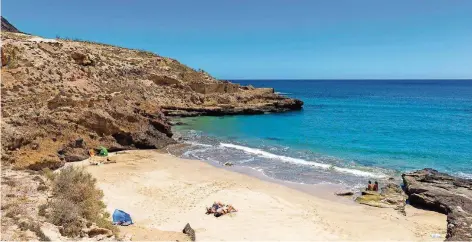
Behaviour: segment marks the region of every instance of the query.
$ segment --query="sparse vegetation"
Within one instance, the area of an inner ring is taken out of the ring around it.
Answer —
[[[47,216],[46,211],[48,207],[48,205],[46,204],[42,204],[38,206],[38,215],[41,216],[45,217]]]
[[[80,39],[81,38],[62,37],[58,35],[56,35],[56,39],[64,41],[68,41],[81,42],[89,44],[93,44],[103,46],[114,47],[122,49],[126,49],[138,52],[139,55],[143,57],[149,57],[158,56],[156,53],[149,51],[141,49],[139,49],[125,48],[114,45],[93,41]]]
[[[23,231],[29,230],[35,233],[38,237],[40,241],[51,241],[51,239],[46,236],[42,231],[38,223],[26,221],[23,221],[18,224],[18,227]]]
[[[13,180],[9,178],[5,177],[6,178],[2,178],[2,182],[0,183],[13,187],[16,185],[16,182]]]
[[[37,188],[38,191],[44,191],[48,190],[48,186],[43,184],[40,184]]]
[[[6,57],[6,64],[3,63],[1,64],[6,66],[6,68],[13,69],[17,67],[18,67],[18,51],[19,51],[17,47],[9,48],[7,48],[3,47],[3,50]],[[3,60],[3,57],[2,58]]]
[[[56,175],[46,175],[52,178],[52,188],[54,197],[52,201],[48,204],[50,209],[48,219],[54,224],[63,227],[61,233],[66,236],[78,236],[86,222],[96,223],[100,227],[109,229],[116,233],[118,228],[115,228],[108,219],[110,215],[105,210],[105,204],[100,200],[104,197],[102,191],[96,188],[96,180],[82,168],[78,168],[72,166],[62,169],[60,173]],[[45,211],[46,207],[41,209]]]
[[[148,51],[141,49],[136,49],[136,52],[137,50],[139,56],[146,57],[150,57],[157,56],[156,54],[150,51]]]
[[[25,211],[20,207],[19,201],[15,200],[3,205],[2,208],[2,215],[9,218],[13,218],[13,219],[18,216],[23,215]]]
[[[44,176],[48,179],[52,181],[54,180],[55,176],[54,172],[50,169],[48,168],[46,168],[42,170]]]

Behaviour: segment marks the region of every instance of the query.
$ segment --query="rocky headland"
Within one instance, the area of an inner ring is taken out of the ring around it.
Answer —
[[[2,107],[2,160],[13,164],[17,167],[40,170],[46,167],[54,169],[60,167],[66,162],[78,161],[88,157],[88,150],[101,146],[108,147],[110,151],[129,149],[149,149],[160,148],[173,143],[171,127],[168,116],[259,114],[270,112],[281,112],[301,109],[304,102],[275,94],[273,88],[256,88],[218,80],[204,71],[198,71],[184,65],[175,60],[142,50],[135,50],[97,43],[64,39],[48,39],[19,33],[2,32],[2,81],[1,85]]]
[[[410,204],[423,208],[432,210],[447,214],[447,232],[446,239],[452,241],[472,241],[472,180],[459,178],[431,169],[424,169],[415,172],[407,173],[402,175],[405,186],[405,190],[408,196],[408,200]]]

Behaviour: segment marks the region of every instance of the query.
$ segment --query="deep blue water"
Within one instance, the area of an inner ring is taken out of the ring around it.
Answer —
[[[304,101],[304,110],[286,113],[246,116],[209,117],[188,118],[183,121],[189,125],[176,127],[176,131],[182,135],[187,142],[200,145],[194,146],[183,156],[217,162],[231,162],[256,169],[271,177],[305,183],[316,183],[325,182],[361,185],[369,177],[383,178],[391,176],[397,177],[402,172],[429,167],[456,175],[472,178],[472,80],[273,80],[245,80],[232,82],[259,87],[274,87],[275,91]]]

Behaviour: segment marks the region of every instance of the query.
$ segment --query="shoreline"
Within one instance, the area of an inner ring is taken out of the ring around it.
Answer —
[[[326,183],[320,184],[308,184],[295,182],[273,178],[264,174],[260,171],[259,171],[247,166],[234,165],[232,166],[226,166],[222,164],[209,161],[201,160],[195,160],[202,162],[218,169],[222,169],[226,170],[230,172],[234,172],[252,177],[262,181],[276,184],[291,188],[317,197],[332,201],[336,201],[344,203],[352,204],[356,204],[353,199],[349,199],[349,197],[338,196],[334,193],[349,190],[346,186],[339,184]],[[178,153],[175,154],[169,151],[169,148],[175,146],[184,146],[188,144],[183,143],[175,145],[171,145],[165,148],[165,151],[170,155],[179,159],[189,160],[193,160],[193,159],[180,158]],[[357,191],[351,190],[355,193]]]
[[[304,157],[296,154],[284,154],[279,152],[280,148],[289,147],[287,144],[278,146],[269,143],[268,147],[260,147],[256,145],[223,138],[219,140],[220,136],[213,134],[207,134],[196,127],[189,128],[186,119],[193,119],[186,117],[177,118],[173,117],[171,118],[173,137],[178,143],[165,147],[170,153],[179,157],[184,153],[190,151],[190,153],[202,151],[208,147],[217,154],[219,146],[228,149],[228,154],[242,152],[253,159],[262,160],[263,165],[258,165],[239,163],[240,159],[247,159],[247,157],[235,159],[227,158],[220,161],[217,156],[209,155],[210,160],[197,156],[190,155],[182,158],[201,160],[209,164],[219,166],[217,162],[222,166],[225,162],[229,162],[235,165],[230,169],[235,169],[239,172],[257,177],[260,179],[274,182],[283,183],[289,186],[297,186],[299,183],[302,187],[297,189],[311,190],[303,187],[305,184],[318,186],[319,185],[327,187],[336,192],[348,190],[359,194],[367,185],[368,180],[376,181],[387,184],[393,182],[399,185],[402,183],[401,177],[402,171],[378,166],[374,166],[364,165],[357,163],[353,166],[344,166],[345,159],[330,154],[326,154],[319,152],[312,152],[324,158],[330,159],[326,162],[316,160],[319,158],[308,156]],[[303,168],[302,173],[303,177],[297,180],[289,179],[295,174],[284,173],[277,178],[267,174],[280,171],[287,171],[292,163]],[[284,169],[278,168],[279,170],[270,167],[266,164],[275,160]],[[323,173],[330,173],[330,175],[310,176],[310,173],[315,173],[320,171]],[[193,139],[191,132],[201,132],[196,136],[203,137],[201,141],[197,138]],[[297,148],[290,147],[291,152],[297,151]],[[264,174],[260,174],[256,169],[261,169]],[[271,151],[270,147],[274,147],[277,151]],[[350,163],[349,159],[346,163]]]
[[[133,226],[145,231],[152,231],[156,235],[164,231],[180,232],[187,222],[195,229],[198,240],[439,240],[444,239],[446,228],[446,215],[419,209],[406,205],[407,217],[392,209],[376,208],[357,204],[349,199],[326,194],[328,190],[319,188],[304,190],[241,173],[232,169],[227,169],[196,160],[187,160],[154,150],[121,151],[109,157],[118,163],[97,166],[88,166],[88,160],[81,162],[97,179],[98,185],[104,192],[108,211],[112,212],[115,208],[122,209],[130,213],[136,224],[121,231],[133,233]],[[239,212],[218,218],[205,214],[205,207],[211,205],[215,201],[233,204]],[[135,240],[152,240],[164,237],[134,237]],[[430,234],[441,234],[441,238],[432,238]]]

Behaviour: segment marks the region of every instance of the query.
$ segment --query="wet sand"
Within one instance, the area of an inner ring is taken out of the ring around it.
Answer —
[[[423,240],[443,240],[446,232],[446,216],[435,212],[422,210],[406,206],[407,217],[392,209],[370,207],[353,203],[350,198],[335,197],[329,187],[308,185],[291,185],[254,177],[234,171],[238,167],[222,168],[213,166],[201,161],[182,159],[154,150],[120,152],[109,158],[117,163],[97,166],[88,166],[88,161],[81,162],[97,179],[98,185],[104,192],[104,200],[110,213],[116,208],[129,212],[136,224],[131,227],[122,229],[123,233],[133,233],[133,240],[182,240],[179,234],[187,222],[195,229],[197,240]],[[205,207],[210,206],[215,201],[232,204],[239,212],[217,218],[211,215],[205,215]],[[441,234],[441,238],[432,238],[431,234]]]

